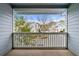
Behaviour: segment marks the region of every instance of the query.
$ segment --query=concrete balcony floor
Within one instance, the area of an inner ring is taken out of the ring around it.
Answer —
[[[11,50],[8,54],[5,55],[8,56],[74,56],[74,54],[69,51],[70,50],[64,49],[58,49],[60,50],[56,49],[58,50],[54,49],[15,49]]]

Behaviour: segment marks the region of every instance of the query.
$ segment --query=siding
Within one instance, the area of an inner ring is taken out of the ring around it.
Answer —
[[[7,4],[0,4],[0,55],[3,55],[7,53],[12,47],[11,32],[12,34],[12,11],[11,7]]]
[[[69,35],[68,40],[68,47],[74,54],[79,55],[79,4],[73,4],[69,7],[68,12],[68,31]]]

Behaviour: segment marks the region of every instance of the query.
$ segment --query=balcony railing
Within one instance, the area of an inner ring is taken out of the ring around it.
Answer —
[[[67,48],[67,33],[13,33],[13,48],[42,48],[40,47],[45,48]]]

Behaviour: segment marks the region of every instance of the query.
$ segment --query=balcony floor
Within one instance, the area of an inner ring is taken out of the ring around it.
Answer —
[[[74,56],[74,54],[72,54],[69,50],[65,49],[61,49],[57,50],[56,49],[50,50],[46,50],[42,49],[44,50],[36,49],[35,50],[33,49],[28,50],[30,49],[14,49],[10,51],[6,56]]]

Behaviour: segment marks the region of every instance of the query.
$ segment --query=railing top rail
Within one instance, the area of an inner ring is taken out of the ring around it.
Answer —
[[[34,32],[15,32],[12,34],[69,34],[66,32],[62,33],[64,32],[38,32],[40,33]]]

